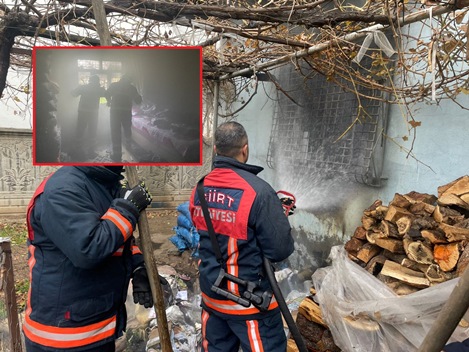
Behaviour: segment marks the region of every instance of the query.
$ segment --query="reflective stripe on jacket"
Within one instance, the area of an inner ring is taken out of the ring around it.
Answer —
[[[137,220],[138,212],[130,202],[118,197],[121,176],[103,167],[62,167],[39,186],[28,207],[27,216],[29,253],[30,285],[23,329],[26,338],[34,343],[58,350],[72,348],[77,351],[112,341],[121,335],[126,323],[125,302],[132,271],[143,263],[143,256],[134,243],[133,233]]]
[[[225,264],[225,272],[243,280],[257,283],[263,292],[271,287],[263,272],[263,256],[274,262],[278,262],[287,258],[294,250],[289,221],[285,215],[280,201],[276,193],[268,183],[256,176],[263,169],[257,166],[241,163],[231,158],[216,156],[213,171],[206,176],[204,182],[204,191],[211,218]],[[200,235],[199,248],[199,279],[203,298],[202,302],[203,308],[218,314],[254,319],[262,313],[252,305],[246,308],[210,290],[217,279],[221,267],[215,256],[205,222],[196,189],[192,193],[190,204],[191,218]],[[238,296],[242,295],[244,288],[234,282],[228,281],[221,287]],[[268,309],[272,310],[278,307],[274,298]]]

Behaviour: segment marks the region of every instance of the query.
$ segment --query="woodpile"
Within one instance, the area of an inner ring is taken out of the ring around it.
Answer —
[[[390,203],[385,206],[379,199],[363,212],[361,223],[345,246],[348,257],[374,275],[401,296],[451,279],[461,275],[469,262],[469,176],[465,176],[438,188],[438,196],[415,192],[404,194],[396,194]]]
[[[319,306],[314,300],[315,291],[312,287],[309,295],[300,303],[296,317],[296,323],[300,332],[304,339],[308,351],[315,352],[339,352],[341,351],[335,344],[331,333],[327,325],[323,320],[321,310]],[[292,338],[289,338],[287,346],[287,352],[297,352],[298,350],[296,344]]]

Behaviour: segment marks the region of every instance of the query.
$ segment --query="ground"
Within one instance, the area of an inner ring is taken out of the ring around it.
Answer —
[[[173,229],[177,224],[177,219],[178,211],[169,209],[162,209],[160,210],[151,210],[147,211],[147,216],[154,249],[154,257],[158,267],[168,265],[174,268],[178,274],[182,275],[190,282],[195,282],[197,278],[197,268],[195,259],[191,257],[191,252],[187,250],[180,254],[175,245],[170,242],[169,238],[175,234]],[[16,219],[0,219],[0,237],[11,237],[11,242],[13,266],[18,305],[20,310],[24,308],[28,285],[29,271],[27,263],[27,247],[25,243],[26,227],[24,219],[20,218]]]

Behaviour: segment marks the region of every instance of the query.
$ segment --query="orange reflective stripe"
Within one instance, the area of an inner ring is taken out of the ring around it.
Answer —
[[[125,246],[122,246],[118,248],[112,255],[113,256],[121,256],[123,255],[124,247]]]
[[[255,314],[261,312],[257,308],[252,305],[245,307],[235,302],[228,300],[219,300],[208,297],[206,294],[202,293],[202,298],[205,304],[209,307],[219,312],[231,315],[242,315]],[[273,296],[270,304],[268,310],[271,310],[279,306],[278,304],[274,296]]]
[[[82,327],[57,327],[41,324],[30,319],[29,314],[26,314],[23,329],[26,336],[32,341],[45,346],[52,347],[69,348],[83,346],[105,339],[114,335],[116,326],[116,315],[103,321]]]
[[[204,310],[202,310],[202,337],[203,339],[202,346],[204,350],[204,352],[208,352],[208,341],[206,338],[206,325],[209,318],[209,313]]]
[[[239,255],[237,241],[235,238],[230,237],[228,241],[228,245],[227,249],[228,259],[226,263],[227,269],[227,273],[232,275],[238,277],[238,264],[237,260]],[[229,280],[228,279],[227,284],[228,290],[235,294],[239,296],[240,295],[239,290],[239,285]]]
[[[129,238],[133,231],[133,228],[130,222],[116,210],[111,208],[103,215],[101,219],[105,220],[109,220],[117,226],[121,232],[123,236],[125,241]]]
[[[252,352],[264,352],[262,342],[259,331],[258,325],[258,321],[254,320],[248,320],[250,321],[246,321],[248,332],[249,341],[251,349]]]
[[[138,254],[142,254],[142,253],[139,248],[139,247],[134,245],[133,247],[132,245],[132,253],[133,255]]]
[[[35,246],[33,245],[29,245],[28,248],[30,255],[29,260],[28,258],[29,276],[30,283],[28,291],[28,298],[26,304],[26,314],[29,314],[31,311],[30,304],[31,300],[32,272],[34,266],[36,262],[35,255]]]

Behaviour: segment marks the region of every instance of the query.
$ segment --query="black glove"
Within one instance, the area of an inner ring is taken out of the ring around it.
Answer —
[[[287,217],[288,216],[293,215],[296,208],[296,207],[293,203],[293,199],[290,197],[282,197],[284,198],[280,198],[280,200],[284,209],[284,211]]]
[[[122,198],[126,199],[132,202],[137,208],[139,212],[145,209],[149,205],[151,204],[152,198],[151,194],[146,187],[144,181],[140,181],[138,185],[130,189],[127,181],[124,181],[122,185],[121,192],[120,194]]]
[[[146,268],[143,265],[134,271],[132,285],[133,283],[133,295],[134,303],[143,305],[146,309],[153,306],[153,301],[151,289]],[[168,285],[168,281],[160,275],[159,277],[160,283],[163,285]]]

